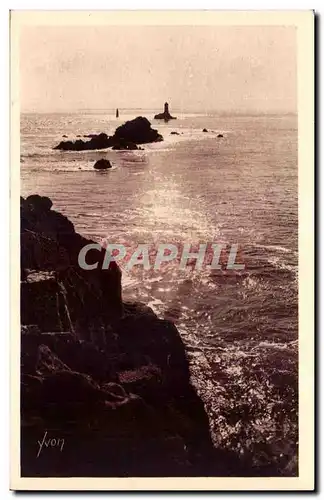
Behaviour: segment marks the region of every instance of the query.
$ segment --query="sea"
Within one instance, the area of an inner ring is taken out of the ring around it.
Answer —
[[[118,120],[112,110],[86,110],[70,113],[21,113],[21,196],[37,193],[50,197],[54,208],[68,216],[78,232],[96,241],[122,245],[135,250],[139,244],[149,245],[151,258],[159,244],[173,244],[180,249],[185,245],[222,244],[225,248],[220,270],[202,266],[199,270],[193,258],[181,271],[178,259],[171,260],[158,269],[137,265],[130,269],[121,261],[124,300],[140,301],[150,306],[159,317],[173,321],[181,334],[190,361],[191,379],[204,403],[209,418],[212,438],[216,447],[230,450],[251,461],[256,469],[276,475],[297,475],[298,425],[298,213],[297,114],[184,113],[171,110],[178,119],[167,122],[152,119],[156,110],[121,110]],[[163,142],[142,145],[144,150],[132,151],[107,150],[74,152],[52,149],[62,140],[74,140],[88,134],[104,132],[112,136],[117,126],[137,116],[145,116],[164,138]],[[228,250],[233,244],[238,250],[238,259],[245,269],[227,269]],[[105,171],[94,171],[93,164],[100,158],[108,159],[113,167]]]

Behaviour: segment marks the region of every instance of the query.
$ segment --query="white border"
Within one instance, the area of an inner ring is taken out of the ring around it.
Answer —
[[[313,171],[313,95],[313,51],[312,42],[313,16],[311,12],[214,12],[173,12],[173,13],[167,24],[216,24],[212,20],[213,16],[217,16],[217,24],[227,25],[240,24],[286,24],[298,26],[298,45],[303,49],[298,51],[299,139],[299,184],[300,236],[299,240],[300,256],[300,280],[302,284],[300,291],[300,332],[306,332],[307,340],[300,348],[300,404],[301,410],[300,431],[300,465],[301,473],[299,478],[187,478],[184,485],[183,479],[172,478],[140,479],[136,478],[122,479],[73,478],[43,479],[20,478],[16,460],[19,449],[19,439],[17,442],[17,420],[19,428],[19,411],[17,407],[17,390],[12,391],[12,407],[11,416],[14,421],[12,427],[12,460],[14,467],[11,472],[11,487],[15,489],[36,489],[109,490],[113,489],[132,490],[136,489],[145,490],[195,490],[260,490],[277,489],[282,490],[301,489],[308,490],[313,488],[313,431],[312,427],[313,389],[313,320],[312,315],[314,296],[312,268],[313,244]],[[18,262],[16,249],[18,249],[17,215],[15,211],[16,196],[19,192],[19,171],[14,168],[19,150],[16,142],[12,148],[12,167],[11,182],[12,192],[15,199],[11,208],[11,235],[12,263]],[[161,19],[167,12],[149,13],[150,21],[146,20],[146,13],[132,11],[130,21],[126,12],[122,14],[114,12],[109,13],[109,21],[115,24],[152,24],[152,14],[155,18],[153,24],[165,24]],[[19,274],[12,264],[12,277],[11,328],[16,334],[19,323],[16,307],[17,291],[14,285]],[[87,13],[75,12],[56,13],[60,18],[60,23],[70,24],[77,22],[84,23]],[[17,346],[12,340],[11,372],[13,383],[19,372]],[[17,106],[15,93],[13,93],[14,104],[12,110],[13,126],[11,138],[17,142]],[[46,13],[26,13],[23,22],[39,22]],[[102,23],[106,13],[102,12],[92,12],[90,18],[92,24]],[[12,71],[15,72],[17,52],[15,56]],[[16,13],[18,24],[21,13]],[[12,79],[17,82],[17,75]]]

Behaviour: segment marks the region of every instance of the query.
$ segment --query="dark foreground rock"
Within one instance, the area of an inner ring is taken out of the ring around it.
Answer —
[[[94,164],[93,168],[97,170],[105,170],[111,168],[112,168],[112,166],[109,160],[104,159],[100,159]]]
[[[139,149],[136,145],[141,144],[163,141],[163,137],[159,134],[157,130],[151,128],[151,125],[147,118],[141,116],[127,122],[117,128],[113,136],[108,136],[104,133],[98,134],[91,134],[85,137],[90,138],[90,140],[86,141],[79,139],[75,141],[61,141],[58,145],[53,148],[56,150],[66,150],[77,151],[103,149],[109,148],[131,150]]]
[[[121,274],[117,265],[110,265],[107,270],[102,270],[104,250],[91,250],[86,259],[89,264],[99,260],[98,269],[87,271],[79,267],[78,258],[79,250],[91,242],[74,231],[74,226],[65,216],[53,210],[50,198],[33,195],[21,201],[21,476],[45,477],[92,476],[198,476],[247,475],[240,462],[234,455],[215,450],[211,442],[208,419],[203,404],[190,382],[189,367],[184,346],[176,327],[168,321],[159,319],[150,308],[138,303],[123,303],[121,295]]]
[[[154,119],[157,119],[167,121],[174,119],[176,119],[176,117],[171,116],[171,115],[169,111],[169,106],[167,102],[164,105],[164,109],[163,113],[156,114],[154,117]]]

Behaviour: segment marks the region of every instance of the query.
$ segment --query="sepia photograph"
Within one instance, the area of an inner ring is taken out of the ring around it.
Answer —
[[[313,489],[313,373],[312,278],[312,249],[313,145],[312,140],[313,12],[207,12],[11,12],[12,57],[11,61],[12,97],[11,205],[14,212],[15,265],[13,293],[17,292],[12,325],[14,398],[15,485],[36,483],[26,489],[60,488],[60,479],[107,480],[108,489],[124,489],[109,481],[181,479],[176,489],[190,489],[190,480],[213,478],[216,482],[202,487],[220,489],[234,489],[232,481],[246,480],[254,488],[271,489],[271,481],[279,480],[275,489],[298,488],[298,479],[303,478],[304,489]],[[300,57],[300,37],[305,35],[304,54]]]

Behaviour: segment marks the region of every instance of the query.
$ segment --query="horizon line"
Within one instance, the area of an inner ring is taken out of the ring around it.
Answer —
[[[258,115],[262,114],[266,115],[281,114],[287,115],[292,114],[297,115],[299,110],[281,110],[283,109],[270,110],[260,109],[262,110],[248,109],[241,110],[233,109],[211,109],[207,111],[204,109],[189,109],[185,110],[177,108],[171,108],[174,113],[186,114],[189,113],[209,115],[210,114],[221,114],[228,113],[241,115],[246,114]],[[100,112],[105,113],[105,112],[114,114],[117,108],[92,108],[82,108],[54,110],[49,110],[21,109],[19,114],[67,114],[83,112]],[[126,107],[118,107],[119,111],[123,110],[128,111],[136,111],[157,113],[157,108]]]

